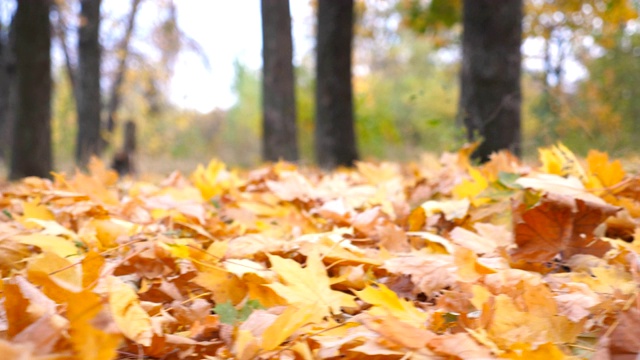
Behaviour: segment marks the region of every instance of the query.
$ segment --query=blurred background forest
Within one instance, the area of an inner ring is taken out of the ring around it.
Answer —
[[[261,59],[236,58],[229,90],[233,96],[233,103],[204,112],[191,108],[171,95],[176,82],[176,64],[185,62],[214,71],[216,53],[204,50],[199,41],[208,34],[184,32],[181,22],[190,21],[178,15],[181,11],[200,6],[203,2],[160,0],[102,0],[100,39],[102,49],[102,93],[106,99],[113,93],[114,83],[119,85],[118,130],[113,132],[107,154],[111,154],[123,145],[123,122],[130,120],[137,124],[137,148],[140,171],[166,172],[172,169],[190,170],[215,156],[232,165],[253,166],[261,161]],[[522,149],[524,157],[536,155],[535,148],[561,141],[580,154],[594,147],[618,156],[630,156],[637,152],[636,140],[640,135],[640,26],[638,20],[639,2],[632,0],[524,0],[522,59]],[[404,161],[417,159],[421,153],[456,149],[465,143],[464,131],[456,121],[460,81],[462,0],[356,0],[355,5],[353,76],[356,137],[361,158]],[[69,169],[74,166],[77,120],[71,74],[77,58],[76,50],[79,1],[58,1],[50,16],[53,27],[53,57],[52,140],[55,168]],[[313,39],[316,1],[299,0],[307,10],[293,12],[295,62],[295,85],[299,151],[302,163],[313,163],[314,73]],[[0,35],[6,40],[10,35],[10,24],[16,5],[14,1],[4,0],[0,2]],[[211,35],[233,41],[235,34],[210,24]],[[260,1],[243,1],[243,7],[260,11]],[[241,24],[244,20],[242,12],[223,14]],[[201,91],[200,79],[193,79],[192,92]],[[103,115],[108,118],[109,106],[104,106]],[[2,142],[7,143],[8,132],[4,130]],[[123,52],[129,53],[123,68]]]

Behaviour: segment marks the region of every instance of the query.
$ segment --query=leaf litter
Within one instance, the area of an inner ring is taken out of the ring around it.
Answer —
[[[640,177],[625,173],[620,161],[610,161],[606,153],[591,151],[584,161],[560,144],[539,151],[542,167],[525,166],[508,153],[495,153],[487,164],[476,166],[469,160],[472,148],[442,155],[439,163],[426,159],[410,164],[359,162],[354,170],[340,169],[330,173],[282,162],[247,171],[232,170],[216,159],[186,177],[176,172],[159,183],[120,179],[97,160],[91,162],[88,174],[54,174],[54,180],[30,178],[0,188],[0,332],[0,349],[4,359],[416,359],[632,359],[640,353],[640,301],[637,294],[640,281]]]

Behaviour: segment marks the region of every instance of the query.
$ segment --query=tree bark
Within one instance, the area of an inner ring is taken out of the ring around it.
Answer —
[[[51,25],[49,20],[50,6],[50,0],[22,0],[17,2],[18,6],[15,16],[16,26],[17,92],[18,96],[17,115],[13,135],[13,144],[11,154],[10,179],[16,179],[29,176],[49,177],[52,168],[51,127],[51,58],[50,54],[51,42]]]
[[[132,0],[132,5],[127,22],[124,36],[117,51],[119,58],[118,68],[113,82],[110,91],[109,101],[107,109],[107,120],[106,131],[110,137],[114,132],[116,124],[116,114],[120,104],[121,98],[121,89],[126,71],[127,67],[127,61],[129,53],[129,44],[134,30],[135,20],[140,4],[142,0]]]
[[[492,153],[506,148],[519,157],[521,153],[521,121],[520,117],[521,99],[520,81],[521,65],[521,55],[520,50],[522,34],[522,0],[464,0],[463,25],[461,87],[461,93],[459,105],[459,117],[463,119],[467,132],[468,141],[482,140],[472,157],[483,162],[488,161]]]
[[[315,145],[317,164],[325,168],[333,168],[337,166],[351,166],[358,157],[355,135],[351,71],[352,63],[352,47],[354,12],[354,0],[318,0],[318,9],[317,40],[316,51],[316,106]]]
[[[100,74],[101,54],[99,39],[100,15],[100,8],[101,0],[81,0],[81,15],[80,26],[78,30],[78,71],[77,75],[78,85],[77,99],[78,129],[76,147],[76,163],[81,167],[85,167],[92,156],[100,156],[101,144],[100,130],[101,124],[100,118],[101,110]]]
[[[281,159],[291,161],[298,161],[298,154],[294,76],[292,58],[293,54],[289,0],[261,0],[263,39],[263,71],[262,94],[263,116],[262,155],[264,161],[277,161]]]
[[[118,172],[120,176],[136,173],[136,168],[135,153],[137,146],[136,126],[135,122],[130,120],[125,123],[124,134],[124,144],[122,149],[114,154],[114,155],[111,167]]]
[[[15,21],[11,20],[8,31],[2,31],[0,42],[0,158],[9,164],[13,131],[13,127],[15,122],[17,93],[16,95],[16,69],[15,46]]]

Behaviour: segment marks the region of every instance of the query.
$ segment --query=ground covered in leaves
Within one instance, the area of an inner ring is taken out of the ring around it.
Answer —
[[[469,160],[470,149],[407,165],[359,163],[355,169],[327,173],[280,163],[249,171],[233,171],[216,160],[186,176],[175,173],[159,183],[123,180],[94,161],[89,174],[55,175],[53,181],[31,178],[0,188],[0,306],[0,353],[3,359],[451,359],[635,359],[640,349],[640,305],[638,298],[640,254],[640,177],[624,173],[621,163],[593,150],[586,159],[578,159],[562,145],[540,150],[541,165],[525,166],[504,152],[482,166],[472,166]]]

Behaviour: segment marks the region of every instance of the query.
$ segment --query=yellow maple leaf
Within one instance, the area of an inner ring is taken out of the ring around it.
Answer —
[[[83,288],[92,288],[96,286],[99,278],[101,274],[102,268],[106,262],[104,257],[97,253],[93,251],[88,251],[84,256],[82,263],[82,284]]]
[[[487,199],[477,198],[477,196],[485,190],[489,186],[489,182],[479,170],[470,166],[468,170],[471,179],[466,179],[464,180],[453,188],[452,193],[456,199],[469,199],[475,206],[487,202]]]
[[[118,278],[111,275],[108,279],[108,292],[109,304],[111,312],[119,329],[125,337],[143,346],[150,346],[153,335],[152,326],[150,317],[141,306],[138,296],[131,286],[128,285]]]
[[[111,248],[117,246],[118,244],[116,240],[121,236],[125,236],[132,235],[134,224],[122,220],[103,218],[102,219],[94,218],[89,223],[87,229],[94,229],[96,237],[103,248]]]
[[[369,313],[380,316],[390,314],[402,321],[406,322],[415,326],[424,326],[428,316],[429,315],[417,309],[411,302],[399,298],[398,295],[383,284],[377,284],[377,288],[370,285],[363,290],[354,292],[360,299],[374,306],[374,307],[368,310]]]
[[[22,203],[23,207],[23,217],[26,219],[54,220],[55,218],[53,214],[46,205],[40,203],[40,198],[35,198],[34,200]]]
[[[234,346],[234,351],[236,354],[238,359],[245,360],[254,359],[259,351],[260,350],[259,343],[258,339],[253,335],[251,331],[247,330],[238,330],[235,341]]]
[[[587,179],[586,172],[578,160],[574,153],[561,143],[558,143],[557,145],[546,148],[539,149],[539,157],[543,165],[542,167],[542,171],[549,174],[553,174],[563,176],[569,175],[577,178],[584,182]]]
[[[321,314],[325,311],[323,306],[318,303],[308,305],[291,305],[281,314],[276,319],[264,332],[262,336],[262,347],[266,350],[272,350],[276,348],[305,324],[318,322],[322,320]]]
[[[215,268],[203,268],[192,281],[197,284],[211,291],[213,299],[218,303],[224,303],[230,301],[233,305],[238,303],[247,295],[247,285],[240,280],[237,276],[223,269]],[[257,299],[263,304],[262,299]]]
[[[121,334],[111,331],[108,320],[97,321],[93,318],[91,322],[84,319],[85,321],[76,320],[71,322],[71,341],[78,355],[78,359],[86,359],[105,360],[114,359],[118,355],[117,350],[122,340]],[[82,305],[77,302],[70,307],[77,307],[85,309],[87,305]]]
[[[507,352],[499,358],[530,360],[562,360],[567,358],[567,355],[560,350],[557,346],[551,343],[546,343],[535,347],[530,344],[522,343],[518,343],[511,346],[508,352]]]
[[[533,343],[538,344],[550,342],[569,343],[574,341],[582,329],[582,325],[571,321],[566,317],[557,315],[556,309],[549,309],[545,312],[541,309],[535,313],[526,311],[520,307],[528,307],[529,303],[524,298],[518,303],[513,299],[503,293],[491,298],[492,309],[491,320],[487,329],[493,341],[502,348],[507,348],[517,343]]]
[[[33,277],[39,273],[44,274],[59,286],[63,287],[69,291],[73,290],[78,291],[82,288],[82,277],[77,267],[72,266],[72,262],[53,252],[46,252],[29,261],[27,269],[29,275],[29,279],[35,283]],[[52,297],[50,293],[46,295]]]
[[[58,236],[35,233],[36,234],[24,235],[17,235],[11,238],[22,244],[36,246],[46,252],[50,252],[64,258],[78,254],[78,248],[73,241]]]
[[[316,251],[312,251],[307,258],[306,267],[303,268],[300,264],[295,261],[283,258],[273,255],[268,255],[271,265],[271,269],[277,273],[282,282],[266,285],[291,304],[299,304],[311,306],[315,306],[319,303],[319,309],[323,309],[322,316],[328,316],[332,313],[339,313],[341,306],[350,307],[356,306],[352,296],[341,292],[332,290],[330,286],[330,281],[325,268],[319,255]]]
[[[222,162],[213,158],[209,163],[206,168],[199,164],[197,168],[191,175],[191,180],[195,186],[200,192],[205,200],[208,200],[215,196],[222,194],[225,190],[229,188],[233,182],[234,178],[226,169],[226,165]]]
[[[589,171],[589,180],[585,185],[589,188],[595,189],[605,187],[610,187],[617,184],[623,180],[625,176],[625,172],[620,161],[616,160],[612,162],[609,162],[608,154],[594,150],[590,150],[586,159]]]

